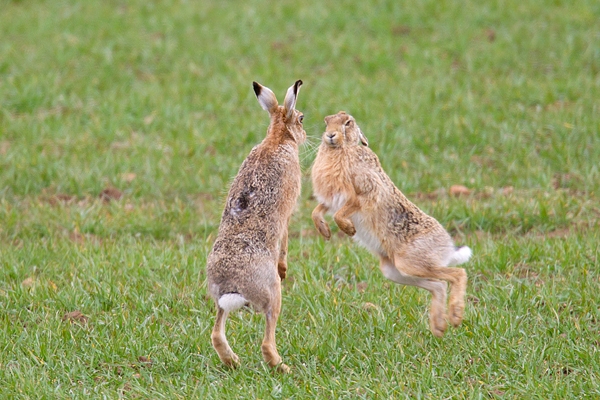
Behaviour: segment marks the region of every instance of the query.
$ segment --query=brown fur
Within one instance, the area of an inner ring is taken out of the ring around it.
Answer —
[[[281,280],[285,278],[287,269],[287,250],[288,224],[301,189],[301,173],[299,159],[299,146],[307,137],[302,125],[302,114],[294,108],[301,80],[289,89],[283,106],[279,106],[274,94],[267,88],[255,83],[254,88],[261,106],[269,112],[271,121],[265,139],[250,152],[231,185],[222,217],[219,232],[207,261],[208,290],[218,306],[217,316],[212,335],[213,345],[223,363],[232,366],[239,364],[239,358],[232,351],[225,337],[225,323],[228,311],[220,307],[219,302],[223,295],[238,295],[266,316],[266,327],[262,347],[263,359],[271,366],[285,373],[290,369],[282,362],[275,345],[275,331],[281,305]]]
[[[449,321],[456,327],[462,322],[467,276],[464,269],[447,267],[453,260],[458,251],[447,232],[434,218],[427,215],[405,197],[383,170],[377,156],[368,146],[367,140],[353,118],[343,111],[325,118],[326,130],[312,169],[313,190],[320,204],[313,211],[312,218],[317,230],[328,240],[332,234],[324,217],[325,212],[332,212],[334,221],[343,232],[354,237],[380,258],[380,268],[386,277],[397,283],[422,287],[433,294],[430,313],[430,324],[432,332],[437,336],[442,336],[446,329],[446,281],[451,284],[449,307]],[[464,248],[469,254],[455,263],[465,262],[470,255],[470,249]]]

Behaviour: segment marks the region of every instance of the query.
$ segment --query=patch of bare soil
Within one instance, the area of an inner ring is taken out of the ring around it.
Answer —
[[[466,196],[470,195],[472,191],[468,188],[466,186],[460,185],[452,185],[449,189],[449,194],[454,197]]]
[[[123,193],[119,190],[113,187],[108,187],[103,190],[100,193],[98,197],[104,202],[107,203],[114,200],[119,200],[123,197]]]
[[[85,316],[81,311],[77,310],[70,312],[63,315],[62,320],[66,322],[77,323],[81,325],[86,325],[89,319],[89,317]]]

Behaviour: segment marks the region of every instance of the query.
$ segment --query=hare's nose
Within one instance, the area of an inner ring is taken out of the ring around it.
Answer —
[[[327,132],[326,134],[328,138],[333,138],[335,136],[335,132]]]

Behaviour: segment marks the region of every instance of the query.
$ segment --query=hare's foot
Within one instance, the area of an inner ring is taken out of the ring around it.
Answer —
[[[282,363],[278,365],[276,370],[280,373],[287,374],[291,372],[291,371],[290,367],[285,364]]]
[[[464,269],[460,268],[455,268],[457,277],[456,282],[452,284],[448,308],[449,310],[449,322],[455,327],[459,326],[463,319],[465,304],[465,296],[467,281],[467,275]]]
[[[265,315],[266,319],[265,334],[261,345],[261,349],[264,361],[272,368],[277,368],[277,371],[282,372],[289,372],[289,368],[284,364],[282,364],[282,358],[277,352],[275,336],[275,332],[281,306],[281,294],[278,290],[274,299],[271,305],[271,309],[265,311]]]
[[[234,368],[238,367],[240,364],[240,360],[238,356],[234,353],[232,352],[229,354],[223,355],[219,354],[219,356],[222,362],[229,367]]]
[[[240,361],[238,356],[234,353],[229,344],[225,335],[225,324],[228,314],[224,309],[218,307],[217,311],[217,315],[211,336],[211,342],[221,361],[225,364],[231,367],[235,367],[239,365]]]
[[[449,307],[449,320],[451,324],[455,327],[459,326],[463,320],[464,310],[464,301],[463,297],[452,298],[451,296]]]
[[[234,368],[240,365],[240,360],[238,356],[233,352],[226,340],[224,342],[221,337],[214,337],[213,335],[212,342],[213,346],[215,349],[221,361],[228,366]]]
[[[432,307],[430,314],[430,329],[434,336],[439,337],[443,337],[444,334],[447,328],[446,316],[443,310],[436,310]]]
[[[356,234],[356,230],[352,222],[348,219],[337,219],[336,222],[339,228],[345,233],[349,236],[353,236]]]
[[[329,240],[331,236],[331,232],[329,227],[324,218],[324,214],[328,208],[322,203],[316,206],[311,215],[315,227],[320,234],[327,240]]]
[[[446,296],[447,284],[444,282],[430,280],[425,282],[430,289],[432,294],[432,299],[430,309],[430,328],[432,333],[437,337],[442,337],[447,329],[446,312]]]
[[[447,327],[447,323],[445,321],[440,324],[439,326],[432,322],[430,325],[430,328],[433,335],[440,338],[444,336]]]
[[[322,220],[315,221],[315,226],[320,234],[328,241],[331,237],[331,231],[326,221],[321,219]]]
[[[277,268],[278,268],[278,274],[281,280],[285,279],[287,274],[287,264],[285,261],[279,260]]]
[[[290,368],[286,365],[282,363],[282,359],[278,353],[274,345],[266,343],[263,343],[261,348],[265,362],[272,368],[276,368],[277,372],[286,373],[290,373]]]

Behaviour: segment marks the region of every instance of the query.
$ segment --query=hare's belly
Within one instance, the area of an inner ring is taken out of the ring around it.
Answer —
[[[374,233],[371,226],[367,224],[360,212],[356,212],[351,218],[356,230],[356,233],[353,238],[357,242],[365,247],[374,254],[381,256],[387,256],[384,250],[380,239]]]

